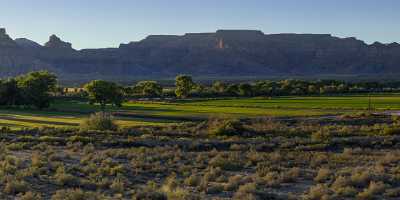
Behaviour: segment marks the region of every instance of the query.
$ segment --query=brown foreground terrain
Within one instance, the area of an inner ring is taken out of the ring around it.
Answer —
[[[70,200],[103,199],[400,199],[400,140],[398,119],[365,115],[326,118],[253,119],[242,120],[213,119],[209,121],[159,127],[142,127],[114,132],[81,132],[65,129],[40,129],[16,131],[2,129],[0,136],[0,199],[66,199]]]

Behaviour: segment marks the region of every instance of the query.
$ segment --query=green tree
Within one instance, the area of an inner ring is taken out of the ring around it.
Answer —
[[[162,95],[162,93],[163,89],[161,85],[155,81],[142,81],[138,83],[137,83],[135,87],[135,88],[140,94],[140,95],[148,97],[158,97]]]
[[[194,83],[191,76],[184,75],[180,75],[176,77],[176,81],[175,84],[176,86],[175,93],[178,98],[187,98],[189,95],[195,84]]]
[[[226,91],[227,85],[224,83],[220,81],[217,81],[213,83],[212,88],[213,91],[218,94],[224,94]]]
[[[252,85],[251,85],[247,83],[241,83],[239,86],[239,95],[242,96],[252,96],[253,92],[253,90]]]
[[[118,107],[122,106],[122,103],[124,99],[124,93],[123,88],[116,84],[116,83],[100,80],[94,80],[84,86],[85,89],[88,93],[89,103],[93,104],[96,103],[100,104],[100,105],[103,111],[108,103],[116,106]]]
[[[24,102],[25,105],[32,105],[40,109],[49,107],[52,100],[51,95],[55,90],[57,82],[57,77],[53,74],[46,71],[36,71],[38,72],[33,72],[26,74],[28,75],[18,77],[17,80],[18,87],[21,89],[21,94],[23,94]]]
[[[232,96],[237,96],[239,93],[239,86],[236,84],[230,84],[227,88],[226,90],[226,94]]]
[[[21,93],[16,80],[14,79],[9,79],[7,80],[0,80],[0,105],[10,106],[19,105],[23,103]]]

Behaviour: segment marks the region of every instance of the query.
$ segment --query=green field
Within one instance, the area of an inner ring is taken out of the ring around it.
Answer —
[[[369,100],[368,96],[334,96],[330,97],[290,97],[262,98],[239,98],[217,99],[199,99],[175,101],[133,101],[124,104],[122,108],[116,108],[108,107],[107,109],[115,113],[117,121],[122,127],[128,127],[142,125],[160,125],[192,120],[198,120],[205,119],[211,116],[247,117],[270,116],[275,117],[298,116],[311,116],[334,115],[364,111],[368,108],[368,104]],[[45,126],[52,127],[73,127],[78,126],[81,121],[91,113],[100,110],[99,106],[92,106],[83,101],[63,100],[58,100],[48,109],[43,111],[20,109],[6,109],[4,108],[0,110],[0,126],[7,126],[12,128],[41,127]],[[378,111],[391,110],[400,110],[400,95],[396,94],[390,95],[375,95],[371,97],[371,104],[374,109]]]

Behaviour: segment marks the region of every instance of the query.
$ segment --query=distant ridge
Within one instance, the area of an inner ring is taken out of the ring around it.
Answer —
[[[0,76],[9,76],[39,69],[45,69],[55,72],[61,77],[86,76],[91,78],[108,76],[113,77],[137,77],[141,76],[152,77],[171,77],[181,73],[190,74],[197,76],[211,76],[215,77],[224,76],[273,76],[277,75],[292,76],[315,76],[321,74],[344,75],[353,75],[364,74],[371,75],[400,74],[400,47],[399,43],[384,44],[377,42],[370,45],[353,37],[345,38],[336,37],[329,34],[295,34],[291,33],[277,34],[265,34],[261,31],[255,30],[219,30],[214,33],[189,33],[182,35],[151,35],[140,41],[122,44],[117,48],[89,49],[75,50],[72,44],[64,41],[55,35],[50,36],[49,40],[46,44],[42,45],[28,39],[22,38],[14,40],[7,34],[5,28],[0,28]]]

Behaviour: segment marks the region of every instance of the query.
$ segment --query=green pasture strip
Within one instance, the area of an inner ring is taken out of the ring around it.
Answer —
[[[270,116],[275,117],[313,116],[334,115],[364,111],[368,108],[369,99],[368,95],[349,95],[347,96],[280,97],[266,98],[242,98],[200,99],[182,100],[174,102],[162,101],[135,101],[124,103],[122,108],[115,108],[107,105],[107,110],[116,113],[116,117],[117,123],[123,127],[139,126],[144,125],[159,125],[175,123],[182,121],[194,119],[205,119],[211,116],[252,117]],[[40,127],[44,126],[61,127],[74,127],[80,124],[82,120],[92,113],[101,110],[99,105],[90,105],[84,101],[70,100],[56,100],[50,109],[45,110],[23,109],[0,109],[0,126],[20,127]],[[373,108],[380,111],[387,110],[400,110],[400,94],[384,94],[386,95],[373,94],[371,97],[371,104]]]
[[[274,108],[250,106],[238,106],[227,104],[222,105],[224,106],[212,105],[213,104],[207,105],[185,104],[154,104],[156,103],[149,104],[137,102],[133,102],[123,105],[130,109],[136,108],[135,112],[142,113],[147,113],[156,116],[184,116],[201,117],[205,117],[219,115],[227,115],[239,117],[273,116],[313,116],[324,115],[339,114],[347,111],[335,110],[329,110],[307,109],[283,108]]]
[[[368,96],[338,96],[334,97],[276,97],[271,99],[267,98],[254,98],[232,99],[226,99],[203,101],[195,101],[184,103],[182,104],[187,104],[195,106],[206,106],[229,107],[261,108],[280,108],[303,109],[332,109],[355,110],[364,110],[368,108],[369,98]],[[371,96],[371,103],[372,107],[379,110],[388,109],[400,109],[400,96]]]

